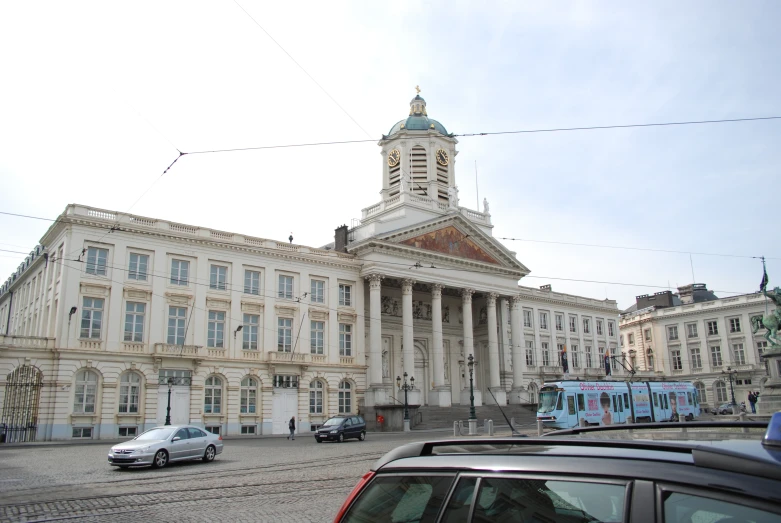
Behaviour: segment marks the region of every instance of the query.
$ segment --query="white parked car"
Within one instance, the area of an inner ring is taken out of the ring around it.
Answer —
[[[110,465],[125,468],[132,466],[145,466],[150,465],[158,468],[166,466],[169,462],[198,459],[208,462],[213,460],[223,449],[223,442],[221,436],[207,432],[197,427],[189,426],[159,426],[146,431],[131,440],[113,446],[108,453],[108,461]]]

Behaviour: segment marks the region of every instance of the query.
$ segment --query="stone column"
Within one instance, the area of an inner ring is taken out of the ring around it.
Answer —
[[[417,380],[426,378],[421,376],[415,377],[414,374],[415,370],[414,363],[414,344],[413,311],[412,299],[413,287],[415,281],[411,279],[404,279],[402,282],[402,344],[403,372],[408,373],[408,379],[413,376]],[[420,390],[413,390],[408,393],[408,405],[420,405]],[[403,397],[399,398],[403,401]]]
[[[468,367],[466,363],[470,354],[474,355],[474,339],[472,307],[472,301],[473,289],[462,289],[463,336],[465,379],[466,386],[461,392],[461,404],[466,406],[470,405],[470,398]],[[477,387],[477,383],[475,379],[474,386],[474,406],[482,406],[482,397],[481,392]]]
[[[487,402],[494,403],[494,396],[496,397],[496,402],[501,406],[507,403],[506,392],[501,386],[498,342],[497,329],[497,321],[496,300],[499,294],[493,293],[488,293],[487,298],[488,346],[489,384],[493,396],[487,398]]]
[[[513,384],[509,399],[510,404],[522,404],[523,378],[523,370],[526,364],[521,311],[521,303],[520,296],[512,296],[510,304],[512,356],[513,360]]]
[[[365,277],[369,284],[370,295],[369,300],[369,368],[369,387],[373,393],[366,394],[366,406],[386,404],[390,402],[383,386],[382,361],[381,308],[381,281],[384,277],[376,273]]]
[[[434,381],[434,389],[429,396],[429,404],[442,407],[447,407],[451,406],[451,393],[445,382],[444,356],[443,345],[442,316],[442,284],[432,284],[431,295],[432,293],[432,336],[433,340],[432,355],[432,365]]]

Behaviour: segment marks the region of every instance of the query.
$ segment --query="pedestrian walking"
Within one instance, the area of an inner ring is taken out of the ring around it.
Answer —
[[[295,430],[296,426],[295,421],[295,416],[292,416],[289,422],[289,427],[290,433],[287,438],[287,439],[291,440],[289,439],[295,440]]]
[[[748,395],[748,401],[749,401],[752,413],[756,413],[756,404],[757,398],[754,392],[750,391]]]

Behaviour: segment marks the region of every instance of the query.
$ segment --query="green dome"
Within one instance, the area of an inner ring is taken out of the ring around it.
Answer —
[[[388,136],[392,135],[400,131],[405,130],[419,131],[422,130],[434,130],[444,135],[448,135],[446,128],[441,123],[436,120],[428,118],[426,108],[426,101],[418,94],[410,101],[410,116],[405,120],[401,120],[394,125],[391,129]]]

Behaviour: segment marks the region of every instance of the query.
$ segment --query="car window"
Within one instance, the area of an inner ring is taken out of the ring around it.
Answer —
[[[188,439],[189,439],[188,433],[186,428],[182,428],[184,429],[181,429],[176,433],[174,437],[178,437],[183,440]]]
[[[358,498],[344,517],[343,522],[363,523],[368,522],[409,523],[434,523],[455,476],[450,475],[438,476],[412,476],[394,475],[376,477]]]
[[[345,427],[352,425],[352,420],[348,418],[345,422]]]
[[[324,426],[337,426],[341,424],[344,420],[344,418],[332,418],[325,421]]]
[[[775,514],[747,506],[710,498],[675,492],[666,492],[664,496],[663,507],[665,523],[729,523],[743,522],[752,523],[779,522],[779,514]]]
[[[584,482],[487,477],[480,479],[472,522],[493,523],[524,521],[587,521],[618,522],[623,521],[626,485]],[[464,478],[459,483],[452,496],[443,521],[456,523],[467,520],[475,484],[474,478]]]
[[[173,429],[167,428],[155,428],[145,432],[138,436],[135,440],[164,440],[171,436]]]
[[[189,436],[192,440],[192,438],[196,438],[205,437],[206,433],[197,428],[188,428]]]

